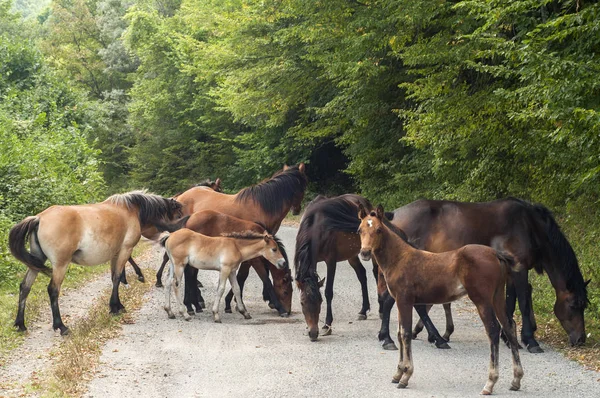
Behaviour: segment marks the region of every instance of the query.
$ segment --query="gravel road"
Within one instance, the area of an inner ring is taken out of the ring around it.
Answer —
[[[262,301],[260,281],[252,271],[245,288],[245,302],[253,318],[245,321],[240,313],[224,314],[222,324],[214,324],[209,310],[197,315],[188,323],[180,317],[170,321],[162,308],[164,297],[163,289],[153,289],[146,303],[137,315],[135,324],[124,325],[122,336],[109,342],[103,349],[100,368],[89,386],[88,397],[387,397],[454,397],[477,396],[486,382],[489,359],[489,345],[483,328],[470,301],[461,301],[454,306],[456,330],[451,341],[452,350],[439,350],[427,342],[425,333],[412,343],[415,371],[406,390],[397,390],[391,381],[398,359],[398,351],[383,351],[376,340],[379,323],[375,285],[371,276],[369,283],[372,311],[366,321],[357,321],[356,317],[361,304],[360,287],[354,272],[346,262],[338,265],[335,284],[333,334],[311,344],[306,333],[298,295],[295,291],[292,317],[282,319]],[[500,377],[495,390],[495,395],[518,397],[598,397],[600,389],[599,374],[585,369],[544,345],[545,354],[536,355],[520,351],[525,373],[520,393],[508,391],[512,375],[510,352],[503,344],[500,350]],[[218,276],[216,272],[201,271],[200,278],[204,284],[203,293],[208,306],[212,304]],[[282,227],[279,232],[289,252],[293,253],[296,228]],[[441,330],[444,326],[442,307],[432,309],[432,319]],[[326,275],[325,264],[319,264],[319,274]],[[326,314],[323,306],[321,322]],[[154,259],[158,267],[158,252]],[[394,311],[393,325],[397,325]]]

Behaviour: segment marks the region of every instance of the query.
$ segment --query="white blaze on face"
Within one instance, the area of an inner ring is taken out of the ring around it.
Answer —
[[[367,223],[369,227],[372,227],[373,225],[373,221],[371,220],[367,220]]]

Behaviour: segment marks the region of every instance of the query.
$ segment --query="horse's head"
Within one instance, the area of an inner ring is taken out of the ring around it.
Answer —
[[[260,254],[279,269],[284,269],[288,267],[288,262],[281,249],[282,245],[278,238],[275,237],[267,232],[264,232],[263,238],[266,246],[262,249]]]
[[[217,178],[216,181],[211,181],[213,180],[208,179],[196,185],[198,187],[205,187],[210,188],[216,192],[218,192],[222,193],[223,191],[221,186],[221,182],[220,178]]]
[[[292,299],[293,293],[291,272],[290,267],[282,270],[277,269],[273,269],[271,273],[273,278],[273,287],[276,295],[278,299],[283,307],[287,311],[287,315],[291,313]]]
[[[573,292],[566,289],[561,291],[557,291],[556,300],[554,307],[554,312],[561,325],[568,334],[570,343],[573,346],[584,345],[586,338],[584,316],[584,311],[587,306],[587,300],[579,297]],[[590,280],[588,280],[585,285],[589,284]]]
[[[296,281],[298,287],[301,293],[301,306],[309,332],[310,341],[316,341],[318,337],[319,333],[318,325],[321,306],[323,301],[320,289],[323,285],[325,278],[318,282],[318,277],[315,275],[308,277],[302,281]]]
[[[359,204],[359,211],[358,216],[361,221],[358,231],[357,231],[360,236],[361,242],[360,256],[362,260],[367,261],[371,259],[372,253],[380,247],[383,228],[383,224],[384,210],[381,204],[377,207],[376,211],[371,211],[368,215],[366,210],[362,204]]]
[[[301,211],[302,203],[304,196],[305,191],[304,189],[295,193],[293,198],[291,206],[291,210],[293,215],[298,215]],[[304,162],[296,166],[292,166],[284,165],[283,172],[289,169],[293,168],[297,168],[300,172],[303,178],[306,179],[305,166]]]
[[[163,199],[167,202],[166,204],[167,210],[165,216],[168,220],[172,220],[177,218],[181,218],[183,215],[183,205],[179,202],[176,200],[172,198],[165,198]]]

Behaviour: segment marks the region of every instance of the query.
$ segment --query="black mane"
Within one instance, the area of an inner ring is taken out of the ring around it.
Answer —
[[[134,206],[138,208],[138,216],[141,225],[147,225],[167,219],[172,219],[180,215],[182,205],[174,199],[166,198],[154,194],[148,193],[144,190],[139,191],[133,191],[123,194],[116,194],[109,197],[104,201],[118,205],[125,206],[129,209]]]
[[[236,198],[236,202],[246,202],[251,199],[257,202],[268,215],[280,215],[286,205],[291,204],[294,199],[305,190],[308,182],[305,174],[300,170],[298,166],[293,166],[285,170],[278,172],[271,178],[252,186],[245,188],[238,193]]]
[[[254,240],[259,239],[263,239],[265,235],[263,234],[248,230],[246,231],[238,232],[222,233],[221,236],[226,237],[234,238],[237,239]]]

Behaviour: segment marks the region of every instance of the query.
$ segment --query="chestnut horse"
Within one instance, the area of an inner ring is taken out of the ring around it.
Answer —
[[[437,252],[453,250],[467,244],[482,244],[511,254],[521,266],[507,284],[507,300],[508,316],[512,319],[517,299],[523,319],[521,339],[531,353],[543,352],[534,337],[536,326],[532,305],[532,289],[528,282],[528,270],[533,268],[539,273],[546,272],[556,292],[555,314],[567,334],[572,345],[584,344],[586,337],[584,319],[584,311],[588,303],[586,286],[590,281],[584,282],[574,251],[548,209],[541,205],[533,204],[514,198],[509,198],[490,202],[470,203],[447,201],[419,200],[386,214],[393,224],[404,231],[417,248]],[[383,310],[388,316],[394,301],[388,298]],[[382,331],[390,328],[383,322]]]
[[[28,217],[13,227],[9,234],[9,244],[12,254],[20,261],[27,265],[28,269],[20,288],[18,311],[14,325],[21,331],[27,330],[24,323],[24,313],[27,297],[39,271],[51,277],[48,289],[53,317],[53,330],[59,329],[63,335],[70,331],[63,323],[60,314],[58,300],[60,288],[70,262],[82,265],[95,265],[110,261],[113,287],[110,303],[110,313],[117,313],[124,309],[119,299],[118,290],[121,273],[134,247],[141,238],[141,231],[157,222],[170,220],[181,215],[181,204],[176,201],[141,191],[133,191],[125,194],[113,195],[101,203],[69,206],[53,206],[36,215]],[[47,258],[52,264],[52,268],[47,268],[44,264]],[[30,252],[25,248],[28,241],[30,246]]]
[[[161,240],[161,243],[165,248],[171,262],[165,296],[165,309],[171,319],[175,317],[170,308],[170,301],[171,285],[175,290],[175,294],[180,308],[180,312],[187,321],[191,318],[185,309],[183,299],[179,293],[184,267],[188,265],[199,269],[215,270],[220,272],[218,287],[212,310],[215,323],[220,323],[219,304],[225,289],[226,280],[229,280],[236,298],[238,308],[246,320],[251,318],[243,302],[235,273],[241,262],[260,256],[264,257],[280,269],[287,267],[287,263],[279,248],[281,244],[278,239],[266,232],[261,234],[250,231],[239,233],[231,233],[218,237],[211,237],[197,233],[184,227]]]
[[[281,270],[276,268],[272,263],[268,262],[274,280],[275,288],[271,282],[262,259],[256,258],[245,262],[238,268],[237,280],[243,296],[243,287],[249,271],[250,267],[254,268],[266,287],[270,300],[282,316],[287,315],[291,311],[292,283],[289,268]],[[263,226],[256,223],[211,210],[204,210],[195,213],[180,226],[184,227],[207,236],[220,236],[224,233],[250,231],[261,234],[268,232]],[[184,301],[190,315],[195,312],[189,303],[197,299],[192,295],[199,293],[193,283],[185,286],[185,295],[189,296]],[[157,286],[162,287],[161,279],[164,267],[168,261],[168,255],[165,253],[162,263],[157,273]],[[226,303],[225,312],[231,312],[230,303],[234,293],[230,291],[226,297]],[[288,263],[287,255],[282,244],[279,249]]]
[[[245,220],[261,223],[267,231],[276,234],[282,221],[291,209],[293,215],[299,214],[307,183],[304,162],[298,165],[292,166],[284,165],[283,169],[275,173],[272,177],[252,186],[243,189],[234,195],[230,195],[199,188],[193,188],[178,196],[177,200],[183,204],[183,215],[190,215],[201,210],[213,210]],[[185,271],[185,280],[190,281],[197,277],[198,270],[189,266]],[[286,274],[281,272],[273,275],[275,279],[279,278],[290,279]],[[201,304],[196,300],[185,304],[195,305],[197,311],[201,308]],[[191,283],[186,283],[186,286],[191,286]],[[276,284],[282,281],[274,282]]]
[[[395,299],[398,310],[398,338],[401,346],[398,365],[392,381],[398,384],[398,388],[405,388],[414,370],[411,348],[412,332],[412,309],[415,304],[439,304],[454,301],[466,295],[476,306],[490,342],[491,353],[488,379],[481,394],[490,395],[499,376],[498,368],[499,346],[501,327],[508,339],[512,354],[513,370],[514,375],[510,389],[519,391],[523,373],[518,350],[518,344],[514,322],[507,315],[506,306],[505,285],[515,264],[511,256],[498,252],[489,246],[479,245],[468,245],[456,250],[440,253],[433,253],[416,249],[395,231],[391,224],[385,223],[384,209],[380,204],[375,211],[368,213],[361,203],[359,209],[360,226],[358,230],[361,242],[360,257],[366,261],[374,257],[382,270],[391,296]]]
[[[211,189],[217,192],[222,192],[221,183],[220,177],[216,181],[212,181],[208,179],[195,185],[195,187],[200,187],[204,189]],[[145,278],[139,266],[135,262],[131,256],[128,261],[133,267],[139,281],[141,282],[145,282]],[[156,237],[156,230],[152,227],[142,230],[142,235],[148,239],[152,239]],[[124,268],[120,281],[125,285],[129,284],[126,278],[126,273]],[[177,199],[178,194],[172,197],[173,199]]]

